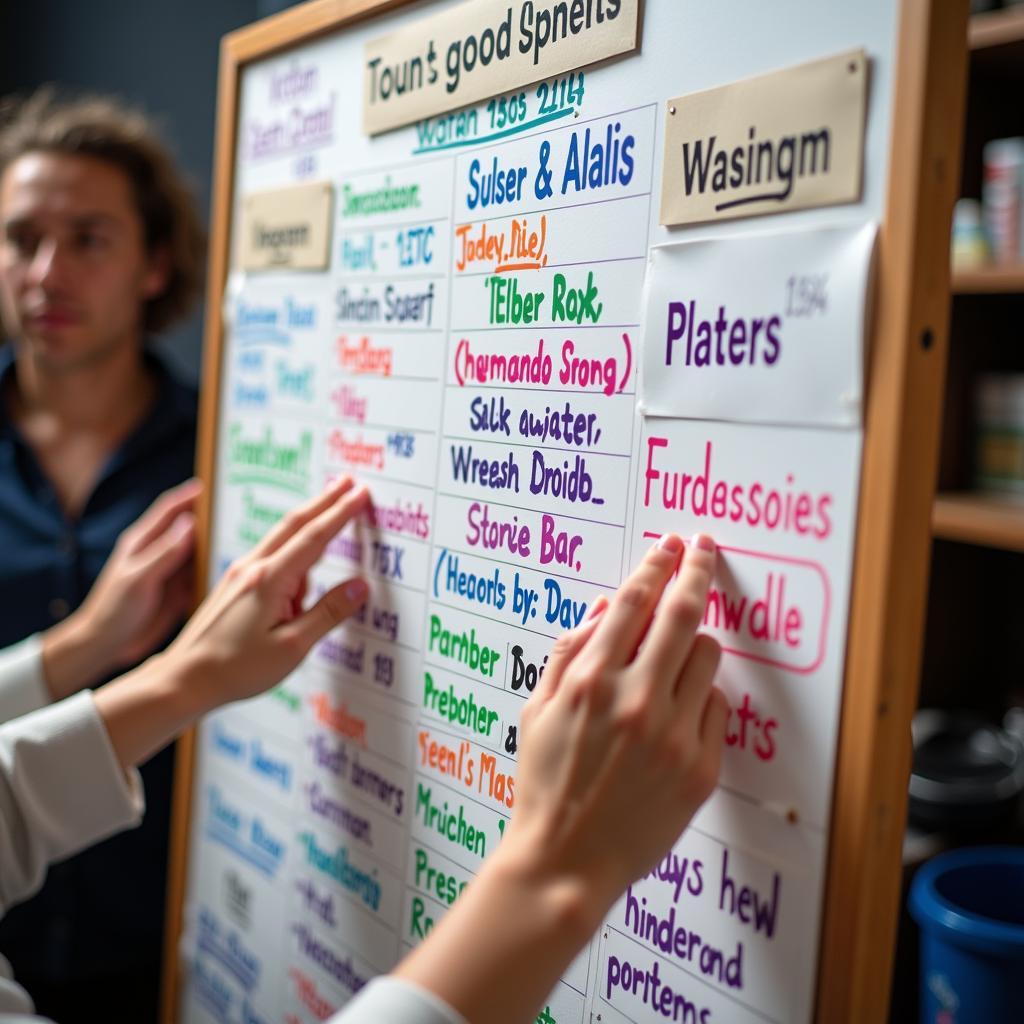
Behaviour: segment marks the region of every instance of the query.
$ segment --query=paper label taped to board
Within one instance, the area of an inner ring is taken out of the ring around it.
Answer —
[[[363,130],[373,135],[471,104],[636,49],[639,14],[639,0],[597,0],[555,5],[526,2],[507,3],[503,0],[472,0],[368,42],[364,49]],[[556,120],[559,112],[553,109],[544,121]]]
[[[865,325],[875,225],[736,237],[660,246],[651,249],[644,292],[643,409],[648,415],[801,425],[852,426],[861,422]]]
[[[714,537],[719,555],[701,627],[719,642],[723,655],[717,680],[733,711],[720,783],[752,801],[793,809],[800,824],[827,829],[833,790],[831,768],[839,716],[850,588],[851,544],[856,522],[861,431],[805,428],[643,417],[639,425],[638,482],[633,522],[631,564],[638,564],[653,543],[669,531],[685,537],[704,532]]]
[[[863,50],[853,51],[667,101],[660,223],[669,226],[718,220],[857,201],[861,192],[868,60]]]
[[[317,182],[246,195],[242,200],[238,240],[238,256],[240,267],[245,270],[287,269],[292,270],[324,270],[328,264],[331,225],[332,187],[329,183]]]

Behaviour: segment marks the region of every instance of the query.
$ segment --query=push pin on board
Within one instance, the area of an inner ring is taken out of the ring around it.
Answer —
[[[675,105],[670,105],[669,108],[669,113],[674,116],[676,113],[676,109]]]
[[[800,824],[800,816],[798,811],[795,807],[789,806],[773,801],[760,801],[752,798],[752,802],[761,809],[785,821],[790,825],[795,826]]]

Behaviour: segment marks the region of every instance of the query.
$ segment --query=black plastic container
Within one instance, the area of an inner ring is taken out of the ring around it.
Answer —
[[[989,828],[1011,820],[1017,811],[1024,787],[1024,742],[1013,732],[979,719],[974,713],[925,710],[915,716],[913,726],[914,756],[909,788],[908,816],[911,823],[926,830],[948,832]]]

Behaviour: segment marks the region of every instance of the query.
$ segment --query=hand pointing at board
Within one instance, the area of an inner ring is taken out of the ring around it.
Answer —
[[[357,576],[327,591],[307,612],[301,609],[308,574],[332,538],[371,503],[367,489],[345,476],[310,502],[288,514],[247,555],[234,562],[167,651],[154,657],[134,672],[102,688],[94,697],[117,755],[126,767],[139,763],[200,716],[228,702],[258,695],[295,669],[318,639],[357,610],[369,596],[366,582]]]
[[[439,998],[471,1024],[516,1024],[533,1019],[544,999],[627,885],[648,871],[678,837],[717,782],[728,710],[723,694],[711,684],[721,655],[716,641],[698,632],[716,560],[714,541],[699,536],[685,550],[678,536],[664,536],[609,602],[600,602],[584,625],[558,639],[538,689],[524,709],[515,812],[501,844],[451,910],[396,970],[395,978]],[[337,1022],[442,1020],[391,1009],[403,995],[378,983],[337,1018]]]
[[[358,577],[341,582],[304,610],[307,575],[333,537],[369,505],[369,492],[346,477],[281,521],[218,582],[171,647],[93,693],[84,691],[0,725],[0,915],[39,888],[49,864],[139,822],[143,808],[140,778],[132,769],[204,714],[228,702],[257,695],[295,669],[318,639],[354,612],[368,597],[367,583]],[[31,1005],[10,978],[8,964],[0,956],[0,1020],[8,1010],[24,1010]],[[195,496],[181,492],[146,516],[143,534],[160,533],[181,503]],[[23,652],[0,651],[0,686],[25,669]],[[132,581],[136,536],[114,574],[120,584]],[[164,547],[173,554],[179,537],[175,532]],[[120,607],[123,600],[106,598],[102,603]],[[144,565],[141,573],[148,578],[154,574]]]

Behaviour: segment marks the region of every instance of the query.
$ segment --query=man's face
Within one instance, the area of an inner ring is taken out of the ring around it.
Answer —
[[[167,274],[160,261],[150,258],[145,251],[142,222],[137,212],[128,178],[119,168],[95,158],[31,151],[12,162],[0,178],[0,311],[9,334],[29,350],[33,358],[52,372],[68,372],[101,363],[125,346],[138,344],[144,303],[165,288]]]

